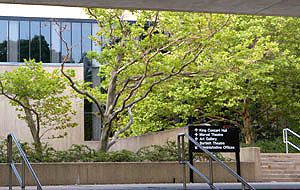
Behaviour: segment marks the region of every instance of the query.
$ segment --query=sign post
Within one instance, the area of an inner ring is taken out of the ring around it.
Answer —
[[[210,152],[236,152],[236,161],[237,167],[236,165],[238,175],[240,175],[240,159],[239,152],[240,154],[239,137],[239,132],[237,127],[232,126],[228,125],[220,126],[214,126],[206,124],[202,124],[198,125],[189,125],[188,128],[189,135]],[[190,142],[189,143],[189,161],[193,166],[193,152],[203,152],[197,146]],[[194,182],[193,176],[193,172],[190,168],[190,182]]]

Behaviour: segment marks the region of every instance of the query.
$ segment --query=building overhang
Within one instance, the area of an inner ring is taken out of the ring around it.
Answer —
[[[134,9],[160,10],[175,11],[202,12],[213,13],[245,14],[256,15],[286,16],[300,16],[300,0],[0,0],[0,3],[19,4],[46,5],[64,6],[73,7],[106,8]]]

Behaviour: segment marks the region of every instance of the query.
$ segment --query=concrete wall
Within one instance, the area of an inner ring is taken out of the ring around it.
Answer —
[[[9,133],[14,133],[18,139],[28,142],[32,142],[32,137],[29,129],[24,121],[17,118],[17,113],[15,110],[15,108],[10,105],[8,100],[5,96],[0,96],[0,138],[6,138]],[[74,108],[78,113],[73,117],[73,121],[80,125],[76,127],[71,129],[66,129],[69,135],[62,139],[48,139],[47,137],[51,135],[55,135],[60,133],[63,131],[59,130],[51,132],[41,140],[44,142],[49,142],[49,146],[50,145],[57,149],[65,149],[69,148],[73,144],[84,144],[84,129],[83,124],[84,122],[83,117],[84,119],[83,100],[76,98],[78,99],[73,99],[73,104]],[[73,66],[68,65],[66,68],[74,69],[76,73],[76,77],[81,80],[83,80],[83,66],[78,64],[74,64]],[[11,71],[16,68],[19,64],[7,64],[3,63],[5,64],[0,64],[0,72]],[[44,65],[47,71],[51,71],[59,68],[59,64],[55,66],[54,64],[52,65]]]
[[[248,147],[244,148],[241,148],[240,151],[240,160],[243,162],[254,162],[255,171],[257,171],[255,175],[255,179],[260,179],[262,178],[261,163],[261,157],[260,148],[258,147]],[[229,158],[230,158],[233,160],[235,160],[235,153],[222,153],[223,156]]]
[[[42,185],[83,184],[125,184],[148,183],[171,183],[175,182],[178,183],[183,181],[182,172],[182,166],[176,162],[162,162],[152,163],[147,163],[60,163],[38,164],[32,164],[33,167]],[[217,182],[236,182],[236,180],[222,168],[214,162],[213,166],[214,172],[214,180]],[[255,178],[255,170],[254,163],[248,162],[244,162],[241,166],[242,175],[247,181],[251,182],[258,181]],[[208,172],[209,170],[207,162],[196,163],[196,167],[199,168],[202,173],[208,177]],[[0,186],[8,186],[8,175],[2,175],[0,179]],[[34,181],[26,169],[26,185],[34,185]],[[8,173],[8,164],[0,164],[0,174],[4,174]],[[231,162],[227,164],[235,170],[235,162]],[[195,175],[195,182],[202,182],[199,177]],[[17,185],[16,179],[14,177],[14,184]],[[20,172],[20,163],[17,166]],[[188,174],[186,179],[189,179]]]
[[[167,141],[176,141],[178,133],[184,132],[187,133],[189,129],[185,128],[176,128],[178,129],[173,129],[165,131],[151,133],[143,135],[119,139],[116,144],[113,145],[110,150],[115,151],[125,149],[130,150],[135,152],[136,151],[143,147],[148,146],[153,144],[158,145],[162,145],[166,144]],[[94,144],[90,143],[94,146],[96,146],[94,142]]]

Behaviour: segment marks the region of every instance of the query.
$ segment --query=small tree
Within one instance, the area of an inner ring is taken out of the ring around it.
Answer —
[[[42,63],[37,63],[33,60],[25,63],[25,66],[20,66],[16,69],[10,72],[7,71],[0,74],[0,94],[6,97],[10,100],[10,104],[15,107],[19,113],[18,118],[26,121],[27,125],[29,128],[34,141],[35,147],[37,152],[41,153],[41,139],[47,132],[51,130],[64,129],[68,127],[75,127],[77,124],[71,121],[72,117],[71,116],[75,114],[71,104],[70,95],[65,95],[64,93],[67,85],[67,81],[61,75],[59,71],[55,70],[51,73],[42,68]],[[58,136],[51,136],[54,137],[62,137],[66,135],[66,133]]]
[[[100,76],[103,80],[100,87],[92,88],[79,86],[64,70],[63,63],[61,71],[71,83],[71,87],[78,93],[86,97],[89,101],[94,102],[98,109],[97,115],[102,118],[102,124],[100,142],[100,149],[106,151],[115,143],[119,135],[129,129],[133,122],[133,117],[131,113],[133,107],[147,97],[155,87],[163,83],[182,76],[194,76],[202,73],[203,65],[202,58],[213,44],[211,42],[214,36],[228,24],[228,17],[226,16],[190,13],[164,12],[142,11],[131,11],[137,17],[134,23],[127,21],[124,15],[128,14],[128,11],[120,10],[88,9],[87,12],[98,21],[99,27],[99,31],[96,36],[92,37],[96,44],[101,46],[102,51],[100,55],[95,52],[89,53],[90,57],[103,64],[99,70]],[[124,124],[124,119],[128,113],[129,117],[128,122]],[[68,61],[68,54],[65,58],[64,63]]]

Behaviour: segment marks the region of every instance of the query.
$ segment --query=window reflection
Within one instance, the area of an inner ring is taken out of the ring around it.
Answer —
[[[18,48],[19,30],[19,22],[17,21],[9,21],[9,33],[8,50],[8,61],[11,62],[17,62],[18,60]]]
[[[45,63],[50,63],[50,22],[41,22],[41,61]]]
[[[52,44],[51,51],[51,62],[54,63],[60,63],[61,48],[60,43],[60,36],[59,38],[60,30],[60,23],[53,22],[51,26],[51,35],[52,39],[51,40]]]
[[[97,39],[101,37],[97,36],[97,32],[101,31],[99,29],[99,28],[98,24],[94,23],[92,25],[92,36],[93,36]],[[99,53],[101,52],[101,48],[100,46],[96,44],[96,41],[92,41],[92,51],[95,51]],[[97,60],[93,60],[92,64],[94,68],[95,67],[99,67],[100,64],[97,62],[95,61]]]
[[[72,23],[72,53],[72,58],[71,62],[79,63],[81,59],[81,23]]]
[[[30,48],[31,46],[30,55],[31,59],[35,59],[38,63],[40,60],[40,22],[32,22],[30,23],[31,37],[31,41]]]
[[[91,24],[89,23],[83,23],[82,26],[82,53],[81,62],[84,63],[84,79],[87,81],[92,81],[92,65],[91,63],[86,56],[86,55],[91,49],[91,43],[92,45],[90,38],[89,40],[89,36],[91,36]]]
[[[87,53],[91,50],[91,47],[92,43],[90,38],[89,40],[89,36],[91,36],[91,24],[89,23],[83,23],[82,26],[82,57],[84,58]],[[84,62],[84,60],[81,61]]]
[[[29,60],[29,49],[30,51],[29,44],[29,21],[20,21],[20,38],[19,42],[20,50],[20,57],[19,61],[22,62],[24,62],[24,59]]]
[[[6,62],[7,60],[7,49],[8,33],[8,21],[0,21],[0,62]]]

